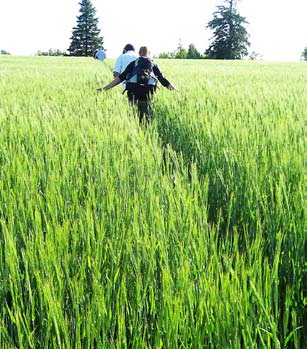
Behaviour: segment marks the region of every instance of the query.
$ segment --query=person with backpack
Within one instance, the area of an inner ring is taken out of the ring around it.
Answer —
[[[149,51],[146,46],[142,46],[139,51],[139,57],[134,61],[128,64],[125,70],[106,86],[102,88],[98,88],[96,92],[106,91],[116,86],[126,80],[126,87],[129,103],[137,106],[138,110],[139,121],[142,122],[145,116],[146,122],[150,122],[150,103],[153,95],[156,91],[158,81],[165,87],[173,91],[175,88],[163,75],[159,68],[149,57]]]

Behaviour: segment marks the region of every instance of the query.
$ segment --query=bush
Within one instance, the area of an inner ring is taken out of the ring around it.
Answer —
[[[1,49],[0,52],[1,55],[10,55],[10,53],[8,51]]]
[[[37,55],[40,56],[65,56],[66,54],[66,52],[64,51],[62,51],[58,49],[50,49],[47,51],[38,51]]]

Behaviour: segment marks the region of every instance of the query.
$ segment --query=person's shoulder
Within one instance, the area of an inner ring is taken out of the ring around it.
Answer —
[[[129,50],[131,51],[127,51],[127,52],[123,54],[126,56],[136,56],[137,58],[137,53],[136,55],[135,51]]]
[[[126,56],[125,59],[126,64],[128,64],[132,62],[135,62],[136,61],[138,57],[132,56]]]
[[[123,54],[122,54],[118,56],[115,61],[115,64],[120,64],[120,63],[123,59]]]
[[[127,66],[128,67],[134,67],[136,60],[137,59],[130,61]]]
[[[117,58],[118,60],[123,58],[124,56],[124,54],[120,54]]]
[[[157,75],[161,74],[161,71],[159,67],[156,63],[153,62],[153,68],[152,68],[155,74]]]

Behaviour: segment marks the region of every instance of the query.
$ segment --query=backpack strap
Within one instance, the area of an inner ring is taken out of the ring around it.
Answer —
[[[126,82],[137,83],[137,76],[140,71],[144,69],[146,69],[146,65],[151,65],[150,70],[150,75],[149,79],[152,79],[150,84],[148,85],[156,85],[156,84],[158,80],[156,76],[153,71],[154,65],[153,61],[149,58],[145,57],[140,57],[136,59],[134,63],[134,67],[131,73],[128,74],[126,78]],[[143,66],[144,61],[146,61],[146,64]],[[142,61],[143,59],[143,63]]]

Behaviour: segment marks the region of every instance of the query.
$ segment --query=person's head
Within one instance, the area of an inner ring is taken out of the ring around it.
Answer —
[[[123,49],[123,53],[125,53],[129,51],[135,51],[135,49],[133,45],[131,44],[127,44]]]
[[[139,50],[139,56],[147,57],[151,54],[150,53],[149,49],[145,46],[141,46]]]

